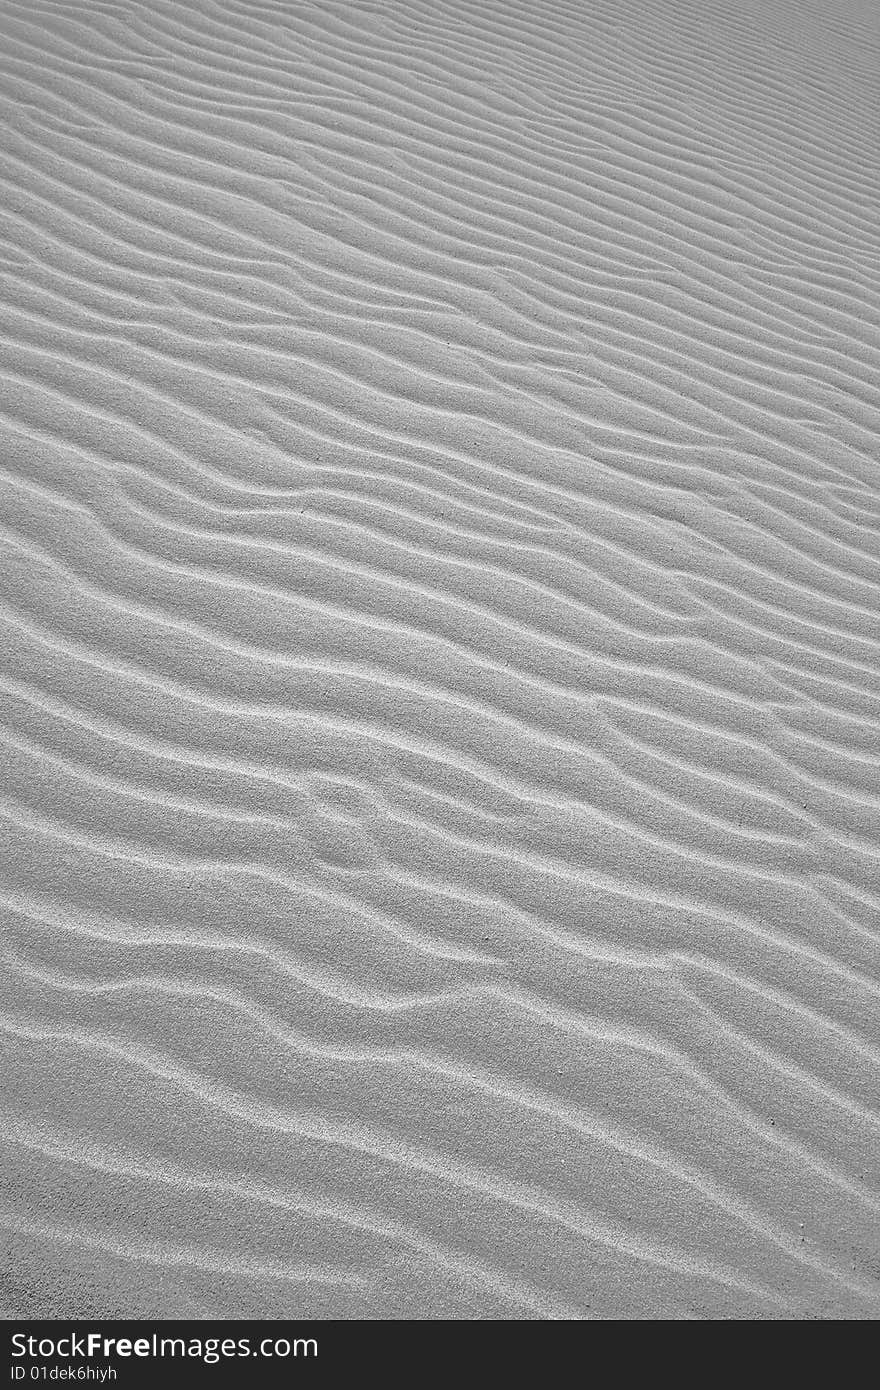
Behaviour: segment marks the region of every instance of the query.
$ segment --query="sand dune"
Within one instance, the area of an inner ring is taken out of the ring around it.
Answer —
[[[289,0],[1,0],[0,444],[0,982],[1,1308],[15,1315],[376,1318],[871,1318],[880,1315],[880,461],[880,19],[860,0],[623,0]]]

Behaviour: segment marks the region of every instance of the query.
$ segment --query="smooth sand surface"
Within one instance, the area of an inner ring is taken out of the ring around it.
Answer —
[[[0,1309],[13,1314],[398,1318],[871,1318],[880,1315],[880,461],[880,11],[867,0],[143,0],[0,0],[0,621],[0,1088]]]

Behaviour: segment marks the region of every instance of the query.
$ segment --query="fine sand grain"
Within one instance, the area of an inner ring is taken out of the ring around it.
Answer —
[[[14,1315],[383,1318],[876,1318],[880,1313],[880,408],[880,9],[854,0],[0,0],[0,990],[0,1310]]]

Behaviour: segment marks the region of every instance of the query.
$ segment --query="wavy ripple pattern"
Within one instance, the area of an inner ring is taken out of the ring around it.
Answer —
[[[870,1318],[880,1316],[880,471],[879,15],[854,0],[623,0],[148,0],[4,0],[0,9],[0,844],[1,1309],[9,1314],[399,1318]]]

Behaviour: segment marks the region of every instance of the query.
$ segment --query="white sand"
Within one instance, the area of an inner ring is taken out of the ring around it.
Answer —
[[[0,1306],[14,1314],[506,1318],[867,1318],[880,1316],[880,543],[880,10],[866,0],[290,0],[2,0],[0,7],[0,542],[0,911],[0,1220],[4,1253]]]

